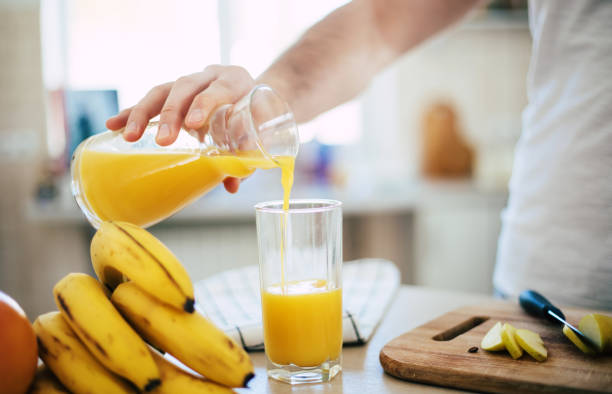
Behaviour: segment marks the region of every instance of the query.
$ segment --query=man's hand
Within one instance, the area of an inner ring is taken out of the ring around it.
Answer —
[[[245,69],[237,66],[229,66],[211,65],[201,72],[181,77],[174,82],[170,82],[154,87],[134,106],[123,110],[117,115],[108,119],[105,125],[112,130],[118,130],[125,127],[123,134],[126,141],[135,141],[139,139],[150,119],[160,114],[159,126],[156,141],[160,146],[169,145],[175,141],[182,125],[189,129],[206,131],[206,122],[213,110],[221,105],[234,103],[251,90],[255,83],[253,79]]]
[[[108,119],[105,125],[111,130],[118,130],[125,127],[123,134],[126,141],[135,141],[139,139],[150,119],[161,113],[156,141],[160,146],[169,145],[175,141],[182,125],[189,129],[197,130],[203,133],[207,131],[206,121],[213,111],[222,104],[234,103],[251,90],[255,83],[253,79],[245,69],[237,66],[229,66],[211,65],[201,72],[181,77],[177,80],[154,87],[134,106],[123,110],[117,115]],[[239,188],[240,180],[235,178],[226,178],[223,183],[227,191],[234,194]]]

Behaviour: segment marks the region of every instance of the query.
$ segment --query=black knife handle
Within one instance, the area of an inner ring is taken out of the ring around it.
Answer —
[[[548,319],[550,321],[556,323],[562,323],[547,313],[551,311],[561,318],[565,320],[565,317],[561,310],[556,307],[548,300],[543,296],[537,292],[532,290],[524,290],[519,297],[519,302],[522,308],[527,312],[532,315]]]

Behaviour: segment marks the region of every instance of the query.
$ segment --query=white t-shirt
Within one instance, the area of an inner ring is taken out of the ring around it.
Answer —
[[[516,149],[508,206],[502,215],[503,224],[499,242],[494,287],[503,294],[516,297],[523,289],[535,289],[559,305],[572,305],[612,310],[612,0],[529,0],[530,26],[533,38],[532,58],[528,76],[528,105],[523,114],[523,131]]]

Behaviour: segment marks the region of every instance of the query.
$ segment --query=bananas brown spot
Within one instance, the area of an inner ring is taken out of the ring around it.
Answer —
[[[72,330],[65,332],[65,335],[70,337],[73,338],[78,339],[78,335],[77,337]]]
[[[55,358],[55,357],[56,356],[49,352],[48,348],[44,345],[43,341],[38,337],[37,336],[37,341],[39,352],[39,353],[41,356],[46,355]]]
[[[229,348],[232,349],[234,348],[234,344],[232,340],[228,338],[226,338],[227,342]]]
[[[131,388],[133,392],[138,393],[140,393],[142,390],[134,383],[126,378],[119,376],[119,378],[127,384]]]
[[[146,385],[145,384],[144,391],[146,391],[147,392],[152,390],[158,386],[160,386],[162,382],[161,381],[160,379],[150,379]]]
[[[105,356],[107,356],[107,352],[105,350],[97,341],[93,341],[94,344],[100,353],[101,353]]]
[[[250,373],[246,375],[244,380],[243,383],[243,387],[247,387],[250,380],[254,378],[255,374],[251,372]]]
[[[135,260],[140,260],[140,257],[129,247],[127,247],[126,250],[126,252],[132,256]]]
[[[60,304],[60,306],[64,311],[68,317],[72,320],[73,320],[73,317],[70,310],[61,294],[57,294],[57,298]]]
[[[57,343],[57,344],[61,346],[66,350],[70,351],[71,350],[70,346],[69,346],[62,342],[57,337],[53,335],[52,337],[53,341]]]
[[[225,369],[231,369],[233,366],[227,363],[226,363],[224,359],[216,356],[217,355],[203,355],[199,357],[198,358],[199,362],[204,365],[207,365],[211,366],[215,365],[220,366]]]
[[[193,313],[195,310],[194,306],[195,302],[194,299],[190,298],[187,298],[186,302],[184,304],[183,308],[186,312],[191,313]]]
[[[81,335],[83,335],[87,340],[88,341],[92,342],[98,350],[103,356],[108,358],[108,354],[104,348],[86,332],[87,331],[82,330],[80,326],[75,322],[72,323],[77,327],[78,327],[78,331],[80,331]]]

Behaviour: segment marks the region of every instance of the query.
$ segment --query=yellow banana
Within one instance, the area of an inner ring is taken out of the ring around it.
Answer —
[[[54,374],[51,371],[47,366],[43,365],[38,367],[34,379],[27,392],[29,394],[69,394],[70,392],[62,384]]]
[[[199,394],[223,394],[234,393],[234,391],[228,388],[194,375],[174,365],[156,352],[152,351],[153,357],[158,366],[161,374],[162,384],[154,390],[151,394],[176,394],[180,393]]]
[[[27,392],[27,394],[69,394],[70,392],[62,384],[54,374],[51,371],[46,365],[40,365],[37,370],[34,379]]]
[[[186,271],[180,262],[165,245],[144,229],[126,222],[104,222],[92,239],[90,252],[94,269],[99,279],[111,290],[127,279],[135,283],[162,302],[191,313],[194,311],[194,292],[192,283]]]
[[[78,273],[71,273],[58,282],[54,287],[53,292],[57,306],[68,324],[98,361],[110,370],[125,378],[141,390],[149,391],[160,384],[160,374],[146,344],[122,317],[113,306],[99,282],[89,275]]]
[[[59,312],[51,312],[40,316],[35,320],[33,327],[38,339],[39,349],[39,354],[44,362],[70,391],[77,393],[107,394],[116,393],[134,393],[131,387],[122,379],[108,370],[90,353]],[[67,393],[60,384],[52,384],[54,377],[37,375],[31,390],[36,393]]]
[[[198,313],[189,314],[166,305],[160,302],[131,282],[126,282],[118,286],[113,293],[111,299],[115,305],[138,332],[146,339],[178,359],[190,368],[203,375],[208,379],[229,387],[245,387],[250,379],[254,376],[252,364],[247,352],[213,324]]]

